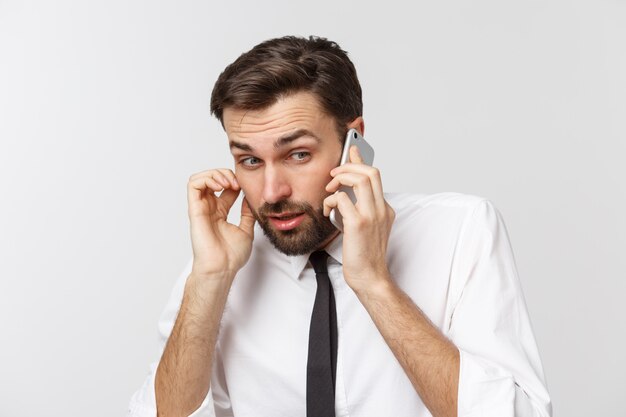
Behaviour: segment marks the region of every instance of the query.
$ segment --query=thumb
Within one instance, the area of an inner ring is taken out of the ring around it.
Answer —
[[[241,208],[241,218],[239,227],[248,234],[252,237],[254,236],[254,229],[255,219],[246,198],[244,197]]]
[[[241,190],[235,190],[231,188],[227,188],[222,191],[218,198],[224,202],[226,207],[225,207],[228,213],[236,200]]]

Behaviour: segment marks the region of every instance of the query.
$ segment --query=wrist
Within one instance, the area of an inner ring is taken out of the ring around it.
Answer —
[[[211,273],[200,273],[192,270],[186,282],[186,289],[203,294],[214,292],[228,292],[234,279],[235,274],[226,271]]]
[[[383,298],[392,293],[395,287],[395,283],[388,272],[377,274],[369,279],[358,280],[358,284],[351,286],[358,298]]]

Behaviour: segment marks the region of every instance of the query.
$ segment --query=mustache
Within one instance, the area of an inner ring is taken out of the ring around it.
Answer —
[[[281,200],[275,203],[264,203],[258,210],[259,215],[267,217],[272,215],[281,213],[286,212],[304,212],[311,213],[315,211],[311,204],[304,202],[295,202],[288,200]]]

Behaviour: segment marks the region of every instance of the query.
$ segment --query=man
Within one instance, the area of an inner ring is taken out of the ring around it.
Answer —
[[[217,80],[211,99],[211,110],[227,133],[236,169],[211,169],[189,177],[188,196],[193,258],[176,285],[159,325],[165,347],[159,362],[130,402],[131,416],[189,416],[391,416],[551,416],[550,401],[503,220],[492,204],[483,198],[452,193],[425,195],[383,193],[379,170],[364,164],[354,146],[350,151],[350,162],[337,168],[346,132],[353,127],[363,134],[361,90],[353,65],[339,45],[322,38],[285,37],[261,43],[229,65]],[[244,194],[239,225],[227,223],[227,216],[241,190]],[[336,229],[328,219],[331,208],[343,215],[343,233]],[[352,186],[358,199],[355,204],[338,188]]]

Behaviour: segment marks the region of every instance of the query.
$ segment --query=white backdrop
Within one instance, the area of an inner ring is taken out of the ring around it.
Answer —
[[[225,136],[216,120],[209,118],[209,94],[220,71],[237,56],[262,40],[288,34],[325,36],[338,42],[354,60],[363,86],[366,136],[375,148],[386,191],[463,192],[491,198],[502,213],[507,224],[557,416],[622,416],[625,384],[625,251],[626,61],[626,2],[617,0],[424,2],[307,1],[225,2],[157,0],[26,1],[0,0],[0,417],[124,415],[130,395],[142,384],[150,362],[157,359],[156,324],[174,281],[191,257],[185,189],[189,175],[212,167],[231,167]]]

